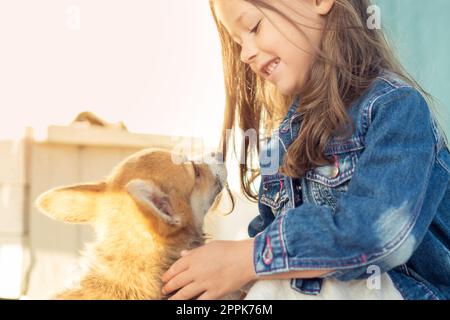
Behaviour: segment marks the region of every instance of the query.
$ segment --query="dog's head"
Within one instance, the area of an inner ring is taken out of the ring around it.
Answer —
[[[155,149],[146,149],[134,154],[120,163],[104,181],[80,184],[56,188],[48,191],[39,196],[36,202],[37,207],[48,216],[58,220],[70,223],[91,223],[102,232],[124,232],[129,233],[137,230],[151,233],[159,237],[163,241],[193,230],[201,231],[204,216],[226,183],[226,171],[221,159],[221,154],[209,155],[204,162],[186,160],[180,161],[180,157],[169,152]]]

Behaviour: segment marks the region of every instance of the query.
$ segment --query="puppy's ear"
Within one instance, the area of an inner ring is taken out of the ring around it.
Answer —
[[[170,225],[181,225],[180,217],[175,214],[168,195],[162,191],[154,182],[137,179],[131,181],[126,185],[126,189],[129,194],[143,211],[154,216],[158,220]]]
[[[93,183],[79,184],[51,189],[38,197],[35,204],[43,213],[52,218],[61,221],[69,223],[88,223],[94,220],[95,218],[97,208],[97,200],[101,194],[106,188],[106,182],[99,182],[97,183]]]

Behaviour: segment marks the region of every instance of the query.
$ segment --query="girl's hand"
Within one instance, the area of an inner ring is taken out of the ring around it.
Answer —
[[[232,292],[236,291],[257,277],[253,265],[253,239],[239,241],[214,241],[195,249],[182,251],[182,257],[176,261],[162,277],[162,279],[165,284],[162,289],[162,293],[166,295],[175,290],[180,289],[169,300],[187,300],[197,296],[197,300],[210,299],[218,299]]]

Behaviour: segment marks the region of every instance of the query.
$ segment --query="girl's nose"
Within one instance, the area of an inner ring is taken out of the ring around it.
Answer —
[[[251,63],[258,53],[256,46],[250,45],[244,45],[242,46],[241,55],[241,61],[247,64]]]

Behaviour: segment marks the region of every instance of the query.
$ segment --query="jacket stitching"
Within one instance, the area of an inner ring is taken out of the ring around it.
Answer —
[[[444,162],[439,159],[439,157],[437,157],[437,161],[447,172],[448,173],[450,174],[450,169]]]

